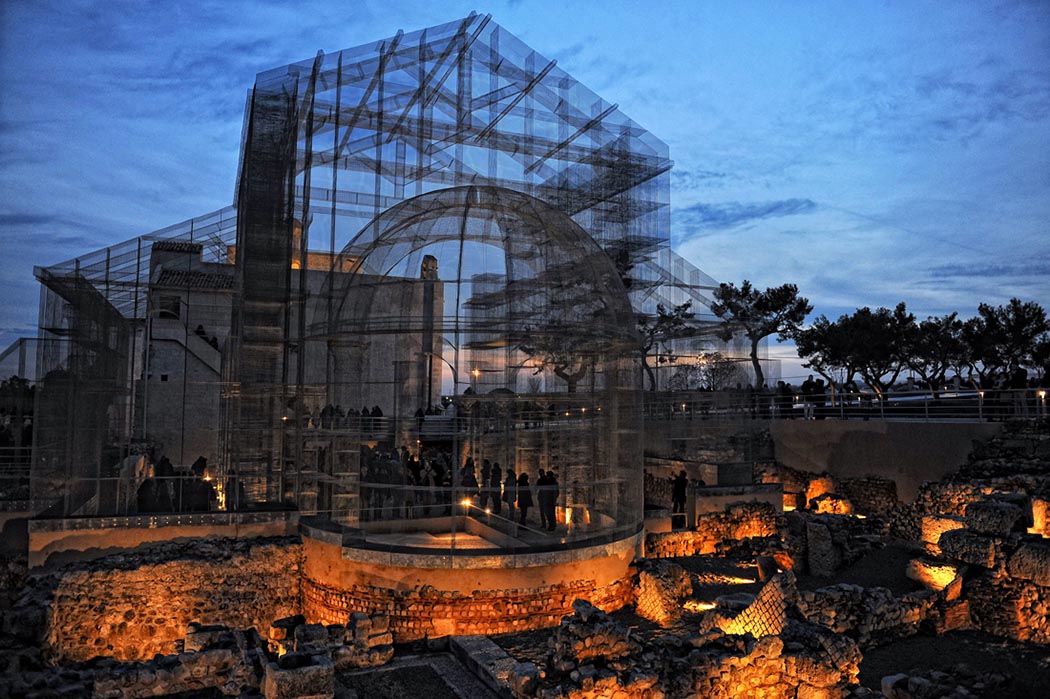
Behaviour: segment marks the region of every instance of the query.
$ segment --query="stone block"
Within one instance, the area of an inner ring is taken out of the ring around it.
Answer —
[[[835,492],[835,484],[830,476],[822,476],[813,478],[807,483],[805,494],[807,507],[813,507],[813,501],[822,495]]]
[[[955,601],[961,597],[963,582],[963,576],[959,575],[942,591],[943,597],[946,601]]]
[[[369,637],[367,642],[368,648],[385,645],[391,645],[393,642],[393,636],[391,632],[388,631],[383,633],[373,635]]]
[[[825,493],[813,499],[810,503],[810,509],[814,512],[820,514],[832,514],[847,515],[852,513],[853,509],[852,503],[847,498],[831,493]]]
[[[967,504],[965,511],[965,517],[968,528],[976,532],[998,536],[1008,535],[1015,527],[1021,519],[1024,513],[1021,507],[1010,503],[992,500],[984,500]]]
[[[266,664],[263,682],[263,696],[267,699],[334,699],[334,664],[328,657],[303,653],[291,653],[283,656],[275,662],[270,662]]]
[[[1013,577],[1029,581],[1044,587],[1050,587],[1050,545],[1039,543],[1024,543],[1009,559],[1007,565],[1007,572]]]
[[[348,637],[352,638],[354,642],[365,643],[372,632],[372,620],[368,615],[362,612],[353,612],[350,616],[349,621],[347,625]]]
[[[943,632],[970,628],[971,624],[969,600],[959,600],[945,608],[943,619]]]
[[[371,621],[372,633],[376,634],[380,633],[384,633],[389,630],[389,617],[384,614],[378,614],[371,617]]]
[[[951,515],[930,514],[922,516],[920,537],[928,553],[935,555],[940,555],[939,540],[945,532],[967,527],[966,521],[961,517]]]
[[[996,547],[994,538],[964,529],[959,529],[946,532],[940,537],[940,547],[944,557],[990,569],[995,567]]]
[[[296,627],[294,632],[295,650],[298,652],[307,651],[311,651],[315,652],[324,650],[327,647],[329,638],[327,629],[322,624],[303,624]]]
[[[772,556],[757,556],[756,565],[758,572],[760,582],[766,582],[779,573],[780,567],[776,559]]]
[[[305,617],[300,614],[275,620],[271,624],[268,631],[268,639],[274,641],[279,641],[291,638],[295,628],[301,624],[305,623]]]
[[[1050,538],[1050,501],[1044,497],[1034,497],[1031,504],[1033,525],[1030,530],[1031,533],[1038,534],[1044,537]]]
[[[881,690],[884,696],[888,699],[898,699],[898,697],[904,697],[907,693],[907,689],[908,675],[901,673],[885,676],[881,679]]]
[[[204,625],[194,622],[187,627],[183,648],[185,652],[201,651],[220,642],[223,636],[230,636],[230,629],[223,625]]]
[[[959,577],[959,567],[949,563],[939,563],[923,558],[917,558],[909,561],[905,571],[905,576],[918,582],[928,589],[941,591]]]
[[[538,668],[534,663],[517,663],[510,671],[508,679],[512,693],[517,697],[530,696],[534,696],[539,686],[540,672]]]
[[[809,568],[813,575],[821,577],[827,577],[833,574],[840,566],[842,562],[842,553],[835,545],[830,530],[822,524],[809,522],[806,527],[807,549]]]

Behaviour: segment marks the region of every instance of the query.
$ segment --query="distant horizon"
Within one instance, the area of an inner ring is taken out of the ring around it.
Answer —
[[[918,3],[840,7],[829,3],[720,5],[681,2],[650,8],[628,4],[510,2],[483,8],[498,22],[671,146],[672,169],[671,238],[674,249],[719,281],[770,286],[795,282],[819,314],[834,318],[863,306],[893,306],[902,300],[917,317],[950,313],[973,317],[980,302],[998,305],[1014,296],[1050,307],[1050,69],[1050,4],[1008,1],[979,7]],[[0,181],[6,194],[0,208],[0,227],[6,233],[0,275],[6,302],[0,310],[0,351],[19,336],[35,336],[38,293],[32,266],[46,266],[227,206],[232,200],[245,95],[259,72],[328,52],[462,17],[475,8],[465,3],[364,3],[351,14],[339,3],[311,2],[295,6],[234,2],[220,6],[13,2],[0,9],[0,53],[7,97],[0,106]],[[791,345],[770,344],[770,357],[782,359],[785,378],[807,375]]]

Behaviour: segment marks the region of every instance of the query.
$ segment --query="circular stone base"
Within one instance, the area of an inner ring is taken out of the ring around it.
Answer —
[[[304,613],[311,623],[346,623],[351,613],[386,614],[396,643],[452,635],[494,634],[550,627],[570,613],[573,600],[585,599],[606,611],[615,611],[631,601],[632,589],[629,568],[641,543],[641,533],[607,544],[553,552],[498,555],[466,556],[382,552],[343,545],[336,537],[304,527],[302,592]]]

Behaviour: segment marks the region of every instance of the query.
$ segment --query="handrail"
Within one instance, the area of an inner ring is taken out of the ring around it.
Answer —
[[[879,419],[901,421],[986,421],[1010,419],[1043,419],[1049,415],[1050,389],[1042,387],[1019,389],[985,389],[948,387],[936,390],[891,391],[878,394],[871,392],[829,392],[808,396],[794,390],[790,393],[756,392],[745,389],[646,393],[645,410],[648,419],[663,420],[704,419],[750,417],[757,419]]]

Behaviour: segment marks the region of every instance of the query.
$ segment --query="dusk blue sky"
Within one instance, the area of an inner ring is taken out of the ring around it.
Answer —
[[[793,281],[820,312],[830,316],[904,300],[919,317],[953,311],[972,316],[979,302],[1001,303],[1013,296],[1050,305],[1050,2],[532,2],[244,2],[7,2],[0,9],[0,226],[4,246],[0,264],[0,350],[19,335],[35,335],[38,290],[31,271],[231,204],[245,97],[258,72],[314,56],[465,16],[471,10],[490,14],[498,22],[669,144],[672,158],[672,238],[678,251],[718,280],[772,285]]]

